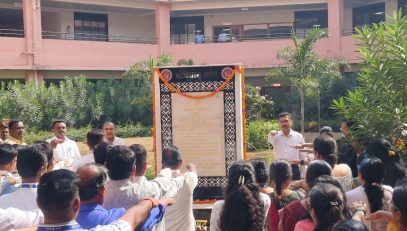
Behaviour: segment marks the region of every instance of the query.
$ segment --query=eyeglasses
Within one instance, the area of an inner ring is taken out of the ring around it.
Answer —
[[[395,208],[393,209],[398,210],[400,209],[396,207],[392,201],[393,200],[389,200],[388,203],[389,210],[390,209]]]

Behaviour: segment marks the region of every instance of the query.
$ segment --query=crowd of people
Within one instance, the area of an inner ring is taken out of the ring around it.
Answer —
[[[0,152],[0,230],[126,230],[155,230],[194,231],[196,227],[193,212],[193,192],[198,183],[196,167],[190,163],[183,163],[180,149],[174,146],[165,147],[162,152],[162,168],[154,179],[148,180],[145,176],[148,167],[146,148],[138,144],[127,146],[124,140],[116,136],[116,127],[112,122],[106,122],[101,129],[93,129],[87,133],[86,142],[90,151],[82,156],[76,143],[66,137],[67,127],[65,121],[59,120],[52,122],[53,137],[27,146],[24,141],[24,123],[19,120],[12,120],[7,123],[8,134],[1,137]],[[209,230],[214,231],[257,231],[366,230],[380,231],[407,230],[407,185],[406,170],[399,155],[385,139],[374,139],[361,151],[351,143],[351,124],[344,122],[341,127],[344,136],[335,141],[332,129],[324,126],[312,143],[305,143],[303,136],[291,128],[293,122],[290,113],[282,113],[279,117],[280,131],[272,131],[267,135],[274,149],[275,159],[269,166],[261,159],[235,161],[228,170],[227,184],[224,190],[224,199],[215,202],[211,213]],[[180,172],[181,166],[186,166],[186,171]]]

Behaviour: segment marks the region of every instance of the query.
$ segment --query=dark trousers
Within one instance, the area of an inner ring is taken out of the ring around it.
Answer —
[[[292,180],[300,180],[301,178],[300,172],[299,165],[292,164],[291,166],[292,168],[292,174],[293,172]]]

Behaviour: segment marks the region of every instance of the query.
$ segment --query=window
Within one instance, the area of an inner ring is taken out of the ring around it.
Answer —
[[[243,29],[244,37],[245,40],[258,39],[267,38],[268,36],[268,24],[257,24],[255,25],[243,25]]]
[[[399,10],[401,7],[403,15],[406,15],[407,13],[407,0],[398,0],[398,6]]]
[[[204,34],[204,17],[202,16],[195,16],[193,17],[181,17],[171,18],[170,22],[171,38],[171,42],[175,44],[195,43],[195,37],[197,33]]]
[[[237,41],[241,41],[243,36],[242,37],[243,31],[243,25],[235,25],[231,26],[217,26],[213,27],[213,34],[214,36],[213,41],[216,42],[226,42]]]
[[[370,26],[374,23],[379,23],[383,21],[385,21],[385,3],[379,3],[377,4],[376,4],[365,6],[354,8],[353,9],[353,27],[356,28],[360,28],[366,25]]]
[[[304,37],[308,30],[312,29],[313,27],[317,26],[323,29],[328,27],[328,14],[327,10],[321,10],[317,11],[305,11],[295,12],[294,16],[295,20],[295,31],[298,37]]]
[[[269,29],[269,33],[271,38],[287,38],[291,36],[292,26],[288,26],[288,25],[286,26],[270,26]]]
[[[108,26],[107,24],[108,20],[107,15],[103,14],[80,13],[76,12],[74,14],[74,26],[75,40],[85,40],[104,41],[108,41]]]

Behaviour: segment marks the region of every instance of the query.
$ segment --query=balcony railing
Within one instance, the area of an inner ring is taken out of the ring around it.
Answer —
[[[0,29],[0,37],[24,37],[24,30],[12,29]]]
[[[94,41],[115,42],[132,43],[157,44],[157,39],[154,37],[133,36],[117,35],[95,34],[76,33],[58,32],[43,31],[41,36],[45,39],[50,39],[71,40],[75,40]]]
[[[291,38],[291,32],[284,31],[282,32],[278,32],[259,34],[237,35],[230,34],[226,34],[210,37],[204,36],[204,40],[200,39],[197,35],[185,34],[171,34],[171,44],[184,44],[215,43],[239,42],[256,41],[260,41],[278,39]],[[310,29],[295,29],[295,33],[298,38],[304,38],[307,33]]]

